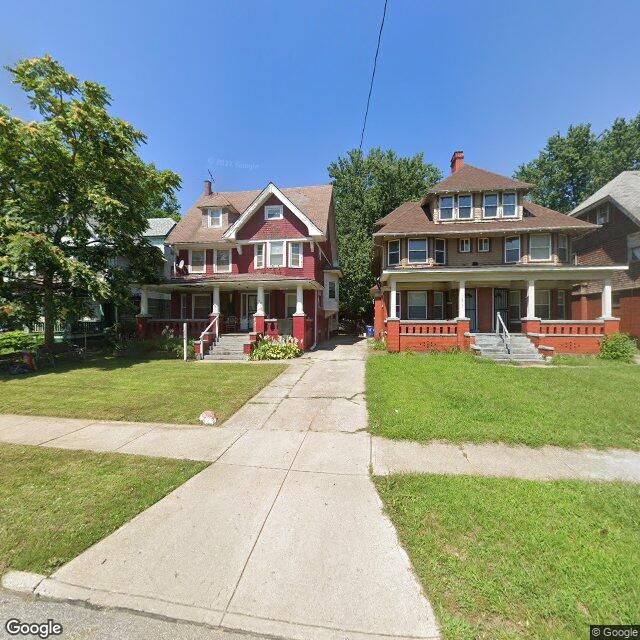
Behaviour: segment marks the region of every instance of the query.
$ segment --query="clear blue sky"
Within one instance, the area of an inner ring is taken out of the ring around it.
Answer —
[[[283,187],[328,182],[327,163],[358,144],[383,2],[379,0],[249,1],[69,1],[3,0],[0,34],[0,64],[10,64],[21,58],[51,53],[78,77],[104,83],[113,96],[113,112],[135,124],[150,137],[142,156],[182,175],[181,203],[187,206],[198,196],[209,167],[220,190],[261,188],[270,180]],[[390,0],[364,147],[387,146],[404,155],[419,152],[446,172],[452,151],[461,147],[470,163],[506,174],[536,155],[550,135],[572,123],[591,122],[598,132],[617,116],[631,117],[640,111],[640,74],[638,46],[640,1],[564,0],[492,1]],[[28,117],[26,102],[3,69],[0,73],[0,102],[9,105],[17,115]]]

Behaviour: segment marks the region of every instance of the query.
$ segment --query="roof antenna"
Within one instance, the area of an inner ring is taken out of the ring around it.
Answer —
[[[215,180],[212,173],[210,169],[207,169],[208,174],[212,183],[212,185],[215,181]]]

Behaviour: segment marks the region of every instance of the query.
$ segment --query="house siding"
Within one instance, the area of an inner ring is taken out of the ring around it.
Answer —
[[[236,235],[238,240],[264,240],[288,238],[303,238],[307,236],[307,230],[305,224],[276,197],[272,196],[262,205],[258,208],[244,226],[240,229]],[[265,207],[271,205],[283,205],[283,219],[279,220],[265,220],[264,215]]]

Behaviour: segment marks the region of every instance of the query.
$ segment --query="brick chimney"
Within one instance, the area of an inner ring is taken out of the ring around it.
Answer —
[[[208,196],[212,194],[212,182],[209,180],[205,180],[204,183],[204,196]]]
[[[450,163],[451,171],[452,174],[456,172],[463,167],[464,163],[464,153],[461,149],[453,153]]]

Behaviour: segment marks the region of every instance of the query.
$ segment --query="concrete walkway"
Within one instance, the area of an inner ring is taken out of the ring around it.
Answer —
[[[37,585],[34,593],[46,597],[128,609],[230,629],[290,638],[339,639],[439,638],[432,608],[423,594],[369,476],[371,437],[362,431],[368,423],[364,395],[365,343],[336,343],[298,360],[219,429],[37,419],[38,429],[28,428],[29,419],[4,418],[0,423],[0,440],[57,446],[211,460],[215,463]]]

